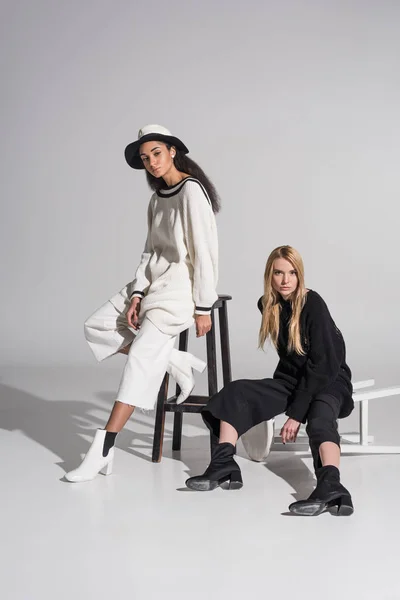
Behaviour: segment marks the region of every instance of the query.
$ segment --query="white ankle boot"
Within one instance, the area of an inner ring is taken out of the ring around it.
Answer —
[[[180,351],[173,349],[171,353],[170,360],[166,371],[175,379],[181,390],[181,392],[176,401],[177,405],[185,401],[194,389],[195,383],[192,369],[202,372],[204,371],[207,365],[205,362],[192,355],[191,353]]]
[[[114,455],[114,448],[113,446],[116,434],[99,428],[96,432],[93,442],[80,466],[66,474],[65,477],[69,482],[82,482],[94,479],[99,472],[107,475],[111,475]]]

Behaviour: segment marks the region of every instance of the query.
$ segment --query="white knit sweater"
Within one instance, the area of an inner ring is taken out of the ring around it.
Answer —
[[[216,290],[218,275],[218,245],[216,223],[210,200],[205,189],[197,179],[189,177],[172,187],[153,194],[148,207],[148,234],[143,254],[133,282],[130,285],[131,297],[142,296],[140,319],[146,315],[163,333],[175,335],[192,325],[194,314],[210,314],[212,306],[218,297]]]

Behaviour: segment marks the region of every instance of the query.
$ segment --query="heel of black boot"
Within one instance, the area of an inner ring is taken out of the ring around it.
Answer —
[[[335,505],[337,506],[337,515],[340,516],[350,516],[354,511],[352,500],[350,495],[346,495],[339,498],[335,501]]]
[[[235,470],[222,478],[218,480],[218,485],[224,487],[224,489],[233,490],[239,489],[243,487],[243,483],[242,479],[241,472]],[[226,486],[223,484],[227,484]]]
[[[243,482],[240,470],[235,472],[230,475],[229,488],[230,490],[234,490],[241,489],[243,486]]]

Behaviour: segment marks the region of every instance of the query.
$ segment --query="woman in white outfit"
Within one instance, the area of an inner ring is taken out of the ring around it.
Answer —
[[[177,335],[195,322],[197,336],[204,336],[211,328],[211,307],[217,299],[218,255],[217,231],[214,214],[219,211],[219,201],[215,188],[198,165],[187,156],[188,150],[181,140],[159,125],[148,125],[140,130],[136,141],[128,145],[125,151],[126,162],[134,169],[145,169],[149,185],[154,191],[148,207],[148,234],[143,253],[134,280],[108,301],[85,322],[86,338],[96,358],[100,361],[118,352],[127,354],[127,360],[114,406],[105,428],[97,430],[92,444],[81,465],[65,475],[70,482],[90,481],[101,471],[107,474],[111,473],[116,435],[124,426],[135,408],[153,409],[166,370],[177,380],[182,391],[177,402],[184,402],[194,387],[192,368],[203,371],[206,364],[190,354],[173,349]]]

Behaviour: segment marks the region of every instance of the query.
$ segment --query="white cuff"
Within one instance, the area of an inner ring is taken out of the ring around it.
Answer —
[[[142,299],[144,297],[144,293],[140,291],[136,290],[131,294],[130,299],[131,300],[136,297],[138,297]]]
[[[212,310],[212,307],[204,307],[196,306],[195,309],[195,314],[198,315],[210,315]]]

